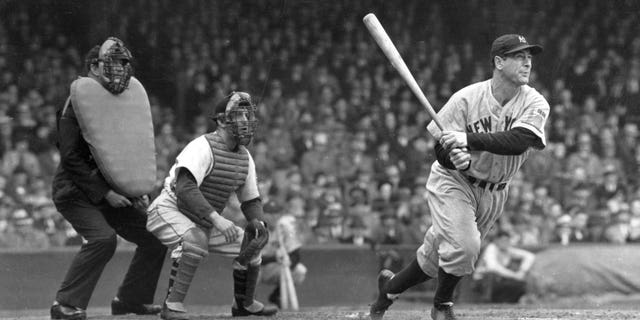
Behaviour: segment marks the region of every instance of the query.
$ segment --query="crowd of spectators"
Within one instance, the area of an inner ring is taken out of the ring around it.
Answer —
[[[211,129],[207,116],[214,103],[233,90],[250,91],[257,103],[261,127],[251,147],[265,201],[278,201],[297,217],[307,243],[350,243],[359,245],[420,243],[430,220],[425,185],[434,156],[434,140],[424,129],[430,119],[371,39],[360,19],[368,12],[376,12],[432,104],[439,109],[453,92],[472,82],[487,79],[492,71],[488,53],[491,41],[499,34],[517,32],[544,46],[545,52],[534,60],[531,84],[545,96],[552,107],[547,127],[547,149],[534,153],[510,184],[510,197],[497,229],[512,232],[515,245],[532,246],[589,241],[622,243],[640,240],[640,156],[638,124],[640,119],[640,30],[632,1],[404,1],[400,4],[380,1],[186,1],[152,0],[62,4],[51,1],[3,1],[0,5],[3,18],[0,24],[0,247],[45,247],[77,244],[82,241],[57,212],[50,198],[50,182],[60,157],[55,146],[55,112],[66,102],[70,82],[82,72],[83,54],[108,35],[122,38],[134,54],[136,73],[149,92],[156,132],[158,187],[184,144]]]

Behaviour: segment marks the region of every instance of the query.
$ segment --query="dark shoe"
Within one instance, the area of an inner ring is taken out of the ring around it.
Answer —
[[[87,316],[86,315],[86,311],[81,309],[69,306],[65,306],[60,304],[55,304],[50,308],[50,313],[51,319],[60,320],[64,319],[65,320],[86,320]]]
[[[453,304],[452,302],[448,302],[446,303],[442,303],[434,306],[431,311],[431,318],[434,320],[455,320],[457,319],[453,311]]]
[[[189,316],[186,312],[173,310],[168,308],[166,304],[163,304],[160,314],[160,317],[165,320],[188,320]]]
[[[111,314],[114,315],[137,314],[138,315],[154,315],[159,313],[162,309],[161,305],[145,304],[133,304],[117,299],[113,299],[111,303]]]
[[[278,310],[275,306],[266,306],[254,299],[254,303],[251,307],[258,310],[249,310],[243,306],[236,304],[232,305],[232,317],[258,316],[271,316],[276,314]]]
[[[378,296],[376,300],[370,306],[370,311],[369,315],[371,320],[378,320],[382,319],[385,313],[389,307],[393,304],[393,300],[392,300],[387,297],[387,293],[384,287],[387,283],[395,275],[392,271],[385,269],[380,271],[378,278]]]
[[[269,295],[268,300],[270,302],[278,307],[278,309],[281,309],[280,295],[280,291],[279,288],[275,288],[272,293]]]

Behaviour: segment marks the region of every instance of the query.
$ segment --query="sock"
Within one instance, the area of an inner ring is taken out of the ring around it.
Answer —
[[[423,272],[418,263],[416,257],[412,261],[399,272],[389,281],[387,282],[385,290],[389,294],[399,294],[416,285],[426,281],[431,278]]]
[[[458,283],[463,277],[453,275],[445,272],[442,268],[439,268],[438,273],[438,283],[434,299],[434,305],[438,305],[447,302],[452,302],[453,298],[453,294]]]

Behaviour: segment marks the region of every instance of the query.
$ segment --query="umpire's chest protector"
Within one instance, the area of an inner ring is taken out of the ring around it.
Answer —
[[[213,153],[214,165],[209,175],[205,178],[200,186],[200,190],[206,199],[214,208],[218,213],[222,213],[230,196],[231,193],[241,187],[245,183],[248,173],[249,161],[248,152],[244,146],[240,146],[236,152],[229,150],[223,139],[215,132],[205,135]]]
[[[71,101],[84,138],[89,145],[92,154],[103,176],[114,190],[128,197],[135,197],[147,194],[153,191],[154,184],[156,177],[156,166],[154,133],[149,100],[142,84],[132,76],[128,88],[120,94],[115,95],[106,90],[99,82],[91,78],[82,77],[71,83]]]

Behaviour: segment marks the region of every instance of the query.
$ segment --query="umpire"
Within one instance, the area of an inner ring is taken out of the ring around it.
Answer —
[[[92,294],[105,266],[115,253],[118,235],[138,245],[128,271],[111,305],[113,314],[155,314],[160,312],[160,306],[152,304],[160,272],[165,258],[166,248],[146,228],[146,215],[143,211],[148,203],[147,195],[130,199],[114,191],[98,167],[80,126],[77,108],[85,102],[80,100],[72,106],[71,97],[57,115],[58,131],[58,144],[61,160],[52,185],[54,201],[57,209],[81,236],[86,240],[73,260],[57,293],[51,309],[51,319],[86,320],[86,309]],[[114,97],[126,90],[131,77],[130,53],[118,38],[109,38],[103,45],[94,47],[88,54],[85,62],[89,78],[100,83],[88,92],[71,92],[77,96],[102,97],[100,108],[118,103]]]

